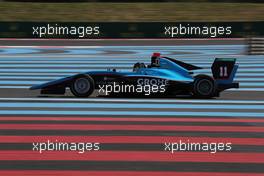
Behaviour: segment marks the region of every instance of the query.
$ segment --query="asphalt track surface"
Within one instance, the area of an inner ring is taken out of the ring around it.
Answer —
[[[121,176],[126,175],[151,175],[155,176],[168,175],[210,175],[227,176],[264,175],[264,169],[264,72],[264,63],[263,56],[248,56],[244,54],[246,47],[244,41],[150,41],[134,41],[124,46],[121,41],[95,41],[91,42],[87,41],[78,45],[78,41],[9,41],[0,41],[0,168],[0,175],[94,175],[98,176],[105,175]],[[238,58],[239,68],[236,79],[241,85],[240,89],[235,89],[222,93],[220,98],[206,100],[174,97],[160,98],[126,98],[94,97],[83,99],[73,97],[69,91],[65,96],[41,96],[38,91],[28,91],[29,86],[88,70],[104,70],[114,67],[118,70],[130,70],[134,63],[139,61],[149,63],[151,52],[158,52],[206,68],[201,73],[210,73],[210,66],[215,57],[233,57]],[[75,151],[45,151],[41,153],[32,150],[34,143],[47,141],[56,142],[91,142],[100,143],[100,151],[87,151],[82,154]],[[173,153],[164,150],[164,142],[179,142],[179,140],[184,142],[215,143],[219,142],[232,143],[232,151],[219,151],[214,154],[207,151],[180,151]]]

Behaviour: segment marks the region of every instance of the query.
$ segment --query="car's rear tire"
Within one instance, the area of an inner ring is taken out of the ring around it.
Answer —
[[[95,88],[94,80],[88,75],[82,75],[78,76],[72,81],[70,89],[73,95],[75,95],[77,97],[89,97],[93,92]]]
[[[216,84],[215,80],[211,77],[207,75],[197,75],[196,77],[195,75],[193,86],[193,95],[198,98],[211,98],[215,96],[216,94]]]

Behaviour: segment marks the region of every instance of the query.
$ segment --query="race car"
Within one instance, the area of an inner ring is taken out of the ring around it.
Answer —
[[[29,90],[41,89],[41,94],[65,94],[66,88],[70,88],[72,94],[78,97],[88,97],[96,91],[97,91],[97,95],[120,95],[124,96],[131,95],[138,95],[146,96],[150,95],[155,96],[169,96],[184,95],[201,98],[207,98],[218,97],[222,91],[232,88],[239,88],[239,83],[233,82],[238,66],[235,58],[216,58],[211,67],[212,74],[208,75],[204,74],[194,74],[193,71],[203,68],[168,57],[162,56],[159,53],[153,53],[150,64],[148,65],[139,62],[134,64],[133,69],[129,72],[118,71],[115,69],[104,71],[90,71],[73,75],[46,83],[32,86]]]

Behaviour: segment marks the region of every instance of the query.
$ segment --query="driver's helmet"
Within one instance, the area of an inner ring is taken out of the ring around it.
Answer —
[[[159,53],[153,53],[152,57],[151,58],[151,67],[159,67],[160,65],[160,58],[161,54]]]

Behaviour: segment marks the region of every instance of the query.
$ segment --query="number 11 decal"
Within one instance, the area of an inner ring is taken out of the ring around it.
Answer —
[[[221,66],[220,69],[220,74],[219,72],[220,75],[218,76],[223,77],[227,77],[228,75],[227,70],[227,66]]]

